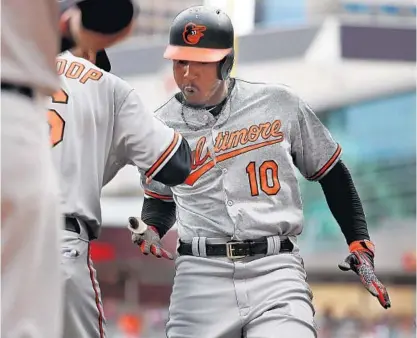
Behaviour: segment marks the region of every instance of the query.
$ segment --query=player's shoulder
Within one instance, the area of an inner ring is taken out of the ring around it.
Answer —
[[[112,84],[113,89],[114,87],[114,92],[117,94],[127,94],[134,91],[134,88],[130,83],[123,79],[113,74],[109,73],[106,72],[108,79]]]
[[[57,68],[59,73],[63,73],[59,71],[61,67],[66,68],[65,72],[69,72],[77,74],[83,74],[89,72],[94,72],[94,74],[97,74],[93,82],[82,82],[85,83],[99,83],[101,88],[103,83],[107,83],[110,87],[117,82],[117,77],[110,73],[100,68],[93,63],[86,59],[81,57],[76,56],[69,51],[65,51],[65,52],[58,54],[56,58]],[[74,74],[70,78],[75,79]]]
[[[242,96],[249,97],[255,97],[267,96],[278,100],[282,102],[285,101],[289,103],[298,103],[299,97],[295,90],[287,84],[279,83],[253,82],[236,78],[236,84],[239,90],[242,94]]]
[[[119,78],[115,75],[100,68],[93,63],[88,60],[84,58],[73,55],[70,51],[66,51],[59,54],[58,53],[57,59],[56,57],[58,63],[61,60],[65,60],[67,66],[71,65],[71,63],[76,62],[81,65],[85,67],[85,70],[91,69],[95,70],[99,73],[101,73],[101,79],[105,80],[109,80],[109,81],[114,83],[115,84],[119,84],[123,85],[123,80]]]
[[[85,69],[94,69],[101,72],[105,72],[99,68],[88,60],[84,58],[76,56],[69,51],[65,51],[59,54],[58,54],[56,58],[58,63],[60,60],[64,60],[66,64],[66,66],[70,66],[73,63],[81,64],[84,68]]]
[[[61,59],[69,61],[70,60],[75,59],[73,60],[77,59],[77,57],[73,55],[70,51],[67,50],[67,51],[62,52],[57,55],[56,58],[57,59]]]
[[[177,100],[176,95],[174,95],[171,97],[165,102],[156,109],[155,109],[154,113],[158,118],[167,123],[172,120],[176,120],[179,115],[179,110],[181,106],[180,102]]]

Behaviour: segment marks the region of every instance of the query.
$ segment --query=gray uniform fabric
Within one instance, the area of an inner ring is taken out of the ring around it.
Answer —
[[[101,293],[96,273],[90,255],[90,244],[86,228],[81,221],[81,234],[76,233],[64,230],[61,251],[61,266],[63,267],[65,296],[64,303],[64,323],[63,338],[76,337],[93,337],[102,338],[106,337],[105,320],[101,298]]]
[[[154,182],[147,184],[143,182],[146,198],[157,198],[168,201],[173,199],[178,207],[176,225],[180,240],[193,244],[193,254],[201,257],[184,256],[177,259],[176,272],[167,327],[167,337],[240,337],[241,331],[248,337],[299,337],[308,338],[316,336],[310,290],[305,280],[305,273],[298,247],[290,254],[278,254],[279,239],[289,237],[296,245],[296,238],[303,230],[303,211],[296,169],[308,180],[319,180],[329,171],[341,156],[341,149],[308,105],[286,86],[247,82],[238,79],[222,111],[216,119],[207,111],[183,107],[174,97],[155,113],[159,118],[182,134],[186,138],[194,152],[193,170],[185,183],[170,189]],[[238,240],[255,239],[268,236],[268,256],[251,258],[251,262],[205,257],[204,242],[216,240]]]
[[[100,196],[102,187],[112,180],[121,168],[127,165],[135,165],[143,173],[150,168],[155,166],[152,177],[156,175],[175,153],[181,143],[182,137],[155,117],[146,109],[136,91],[126,82],[110,73],[104,72],[86,60],[73,56],[69,51],[60,55],[56,61],[63,91],[68,95],[67,103],[51,102],[47,106],[54,119],[50,118],[51,130],[52,135],[57,135],[53,152],[53,159],[59,174],[61,187],[61,202],[64,214],[78,217],[86,221],[97,238],[100,230],[101,218]],[[58,115],[65,122],[62,133],[55,133],[60,123],[54,123]],[[162,161],[158,161],[168,148],[170,152]]]
[[[58,28],[59,10],[56,0],[4,0],[2,3],[2,9],[1,26],[2,30],[1,47],[1,76],[2,82],[7,82],[27,86],[48,95],[51,94],[58,88],[59,84],[54,66],[54,61],[56,56],[59,51],[59,32]]]
[[[1,0],[1,79],[2,83],[1,100],[1,273],[1,337],[55,338],[60,336],[62,324],[61,316],[62,298],[59,247],[61,221],[57,199],[58,188],[48,142],[46,118],[43,108],[35,100],[14,90],[5,90],[3,84],[30,87],[34,92],[34,98],[41,94],[50,94],[58,88],[59,84],[54,65],[55,56],[59,51],[58,21],[59,13],[56,0]]]
[[[199,257],[183,256],[176,259],[176,273],[169,311],[169,320],[167,326],[167,336],[171,338],[189,338],[193,337],[210,338],[239,338],[243,337],[252,338],[286,338],[301,337],[306,338],[315,337],[314,311],[312,303],[312,294],[305,280],[306,276],[299,256],[291,254],[281,254],[261,258],[257,257],[240,261],[231,262],[226,259],[210,259]]]
[[[66,52],[57,57],[57,67],[61,82],[62,91],[55,94],[47,106],[54,164],[59,176],[61,209],[65,216],[76,217],[82,234],[64,230],[61,248],[61,263],[65,276],[64,331],[63,338],[102,338],[106,336],[100,290],[89,254],[89,238],[88,233],[97,238],[100,232],[101,222],[100,198],[102,187],[106,184],[126,165],[134,165],[142,172],[152,170],[152,178],[158,173],[175,153],[181,143],[182,137],[153,116],[144,106],[140,98],[130,85],[110,73],[104,72],[88,61]]]

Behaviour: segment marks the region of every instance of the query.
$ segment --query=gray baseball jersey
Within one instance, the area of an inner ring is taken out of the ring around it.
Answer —
[[[194,151],[192,172],[185,183],[170,189],[156,182],[149,184],[143,182],[146,198],[157,198],[168,201],[174,199],[177,206],[177,227],[180,239],[188,240],[197,237],[230,237],[237,240],[254,239],[264,236],[285,235],[297,236],[302,232],[303,224],[302,203],[296,173],[297,168],[308,180],[319,180],[332,168],[341,155],[341,149],[308,105],[286,86],[246,82],[241,80],[237,80],[229,99],[217,119],[205,110],[196,110],[184,106],[174,97],[155,113],[158,117],[185,137]]]
[[[1,21],[2,32],[1,45],[2,81],[34,87],[50,95],[57,88],[59,83],[56,75],[54,66],[55,58],[59,50],[58,22],[59,16],[58,4],[56,0],[6,0],[2,2],[2,10]]]
[[[58,186],[51,158],[48,142],[45,113],[29,95],[18,94],[16,90],[7,90],[3,84],[8,84],[32,87],[35,91],[50,94],[60,86],[55,70],[54,63],[59,46],[58,27],[58,7],[55,0],[1,0],[1,77],[2,83],[1,106],[1,178],[2,182],[1,197],[2,210],[1,229],[1,255],[2,259],[1,286],[2,299],[1,330],[0,337],[31,337],[55,338],[61,336],[62,322],[62,272],[60,267],[59,246],[60,233],[58,229],[62,226],[57,199]],[[3,214],[9,209],[6,218]]]
[[[61,90],[55,93],[48,104],[48,118],[53,159],[59,176],[61,209],[66,218],[67,225],[79,224],[80,232],[65,229],[61,244],[61,268],[66,277],[64,287],[65,292],[63,338],[84,337],[106,337],[106,329],[99,285],[96,277],[96,273],[89,255],[91,234],[98,238],[101,220],[100,198],[102,187],[112,179],[122,167],[129,164],[137,166],[145,177],[153,177],[164,170],[167,164],[181,149],[182,136],[164,124],[145,108],[136,91],[124,81],[117,77],[101,70],[87,60],[73,56],[69,51],[60,55],[55,62],[61,83]],[[72,221],[68,216],[76,217]]]
[[[48,104],[48,117],[54,161],[60,178],[61,190],[61,202],[64,214],[76,216],[88,222],[91,229],[97,236],[101,220],[100,197],[102,187],[112,179],[122,167],[128,164],[137,166],[148,177],[154,177],[170,159],[181,143],[182,136],[164,124],[145,108],[136,91],[122,79],[101,70],[87,60],[73,56],[69,51],[57,57],[56,65],[61,82],[62,90],[54,94]]]
[[[297,178],[297,168],[308,180],[319,180],[334,166],[341,154],[341,149],[307,104],[288,88],[281,85],[258,84],[237,80],[221,113],[215,118],[207,111],[185,107],[174,97],[156,112],[157,116],[184,135],[194,152],[193,170],[184,184],[169,189],[155,182],[148,185],[143,181],[146,198],[157,198],[167,201],[174,200],[176,204],[176,226],[181,241],[191,244],[193,255],[178,256],[166,330],[168,338],[215,337],[220,338],[297,337],[310,338],[317,337],[311,291],[306,281],[306,275],[296,239],[303,229],[302,203]],[[252,240],[267,236],[267,256],[230,260],[226,257],[207,257],[206,244],[223,244],[231,240]],[[282,237],[287,237],[295,244],[291,254],[279,252]]]

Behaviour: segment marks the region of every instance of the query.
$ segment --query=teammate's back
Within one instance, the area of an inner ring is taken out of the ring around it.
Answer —
[[[184,182],[191,169],[191,151],[187,143],[180,135],[157,119],[152,112],[146,110],[139,96],[133,88],[121,79],[99,68],[92,63],[75,55],[84,55],[99,65],[98,59],[89,52],[74,48],[73,53],[67,52],[57,57],[57,69],[61,82],[62,90],[54,94],[48,106],[50,133],[54,163],[59,177],[62,211],[65,217],[65,225],[61,247],[63,253],[61,267],[68,277],[65,281],[64,330],[63,338],[105,336],[105,327],[100,292],[93,265],[88,256],[89,242],[99,237],[101,222],[100,197],[102,187],[113,178],[120,169],[128,164],[135,165],[144,176],[166,184],[176,185]]]
[[[60,180],[61,198],[64,214],[70,214],[83,215],[91,219],[95,218],[94,213],[99,212],[99,201],[89,197],[92,196],[99,196],[104,178],[104,169],[112,148],[112,140],[115,115],[130,89],[124,82],[111,74],[103,71],[87,60],[73,56],[69,51],[57,57],[57,69],[61,82],[61,91],[55,94],[49,107],[48,117],[51,128],[51,141],[53,148],[53,156]]]
[[[96,238],[101,221],[100,202],[99,197],[103,186],[112,179],[121,168],[127,164],[136,165],[144,173],[155,164],[160,157],[166,153],[167,158],[159,163],[161,167],[177,149],[182,142],[182,137],[156,119],[143,105],[141,100],[133,88],[120,78],[102,70],[87,60],[66,52],[57,57],[57,69],[61,82],[62,90],[54,95],[48,110],[54,161],[60,178],[61,198],[64,214],[79,217],[87,222]]]

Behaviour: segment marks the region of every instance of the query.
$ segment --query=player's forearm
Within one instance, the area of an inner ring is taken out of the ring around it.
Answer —
[[[76,45],[87,49],[100,50],[112,45],[124,38],[130,33],[132,28],[134,19],[138,11],[134,7],[131,0],[85,0],[72,7],[63,14],[61,18],[61,30],[66,41],[63,50],[68,48],[68,40],[72,41],[73,46]]]
[[[352,243],[353,241],[365,239],[370,239],[365,216],[361,202],[348,168],[340,160],[325,177],[319,181],[321,185],[329,207],[332,213],[342,230],[348,244]]]
[[[150,198],[146,198],[143,203],[141,219],[148,225],[152,225],[157,229],[161,239],[165,234],[166,234],[176,221],[176,207],[175,202],[166,202],[156,199]]]

